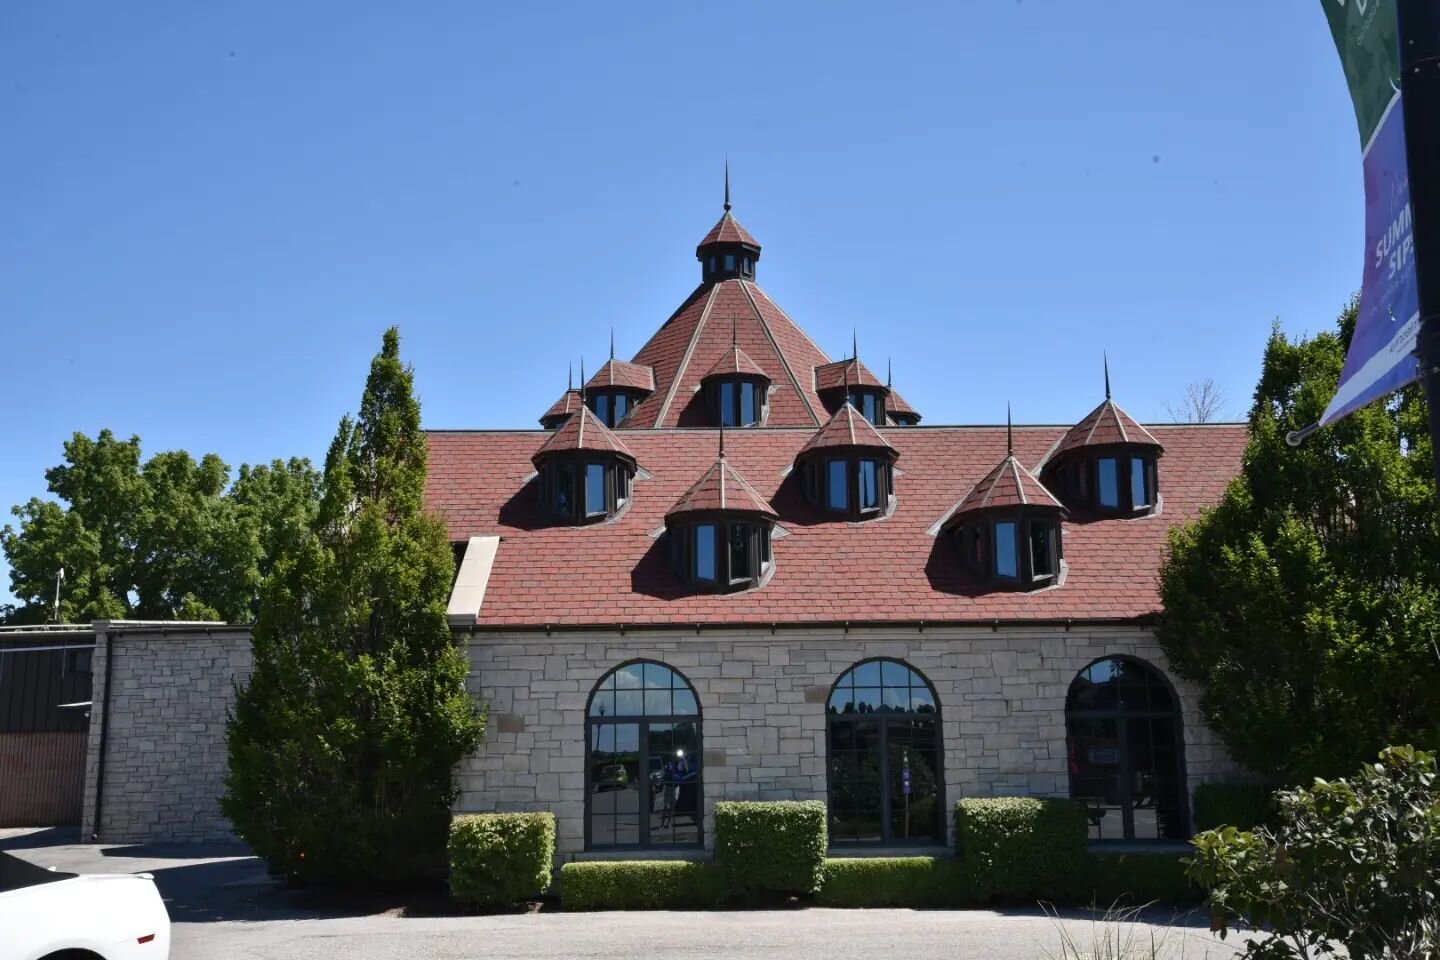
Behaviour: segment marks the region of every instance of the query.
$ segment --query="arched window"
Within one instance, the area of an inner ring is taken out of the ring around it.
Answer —
[[[611,671],[593,688],[587,713],[586,848],[640,848],[697,847],[702,845],[703,794],[701,770],[702,752],[700,712],[696,693],[684,677],[662,663],[635,660]]]
[[[939,703],[929,682],[909,665],[895,659],[864,660],[838,678],[827,704],[829,817],[831,843],[943,844],[946,840]]]
[[[1067,747],[1071,796],[1088,804],[1091,838],[1097,840],[1185,839],[1189,835],[1185,803],[1180,716],[1173,693],[1162,674],[1138,660],[1117,657],[1095,661],[1079,673],[1070,686],[1066,705]]]

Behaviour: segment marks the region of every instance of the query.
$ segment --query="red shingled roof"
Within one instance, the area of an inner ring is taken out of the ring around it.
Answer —
[[[591,378],[586,385],[587,389],[610,387],[620,387],[651,392],[655,389],[654,373],[650,367],[640,364],[619,360],[612,357]]]
[[[900,413],[904,414],[907,413],[914,417],[917,421],[921,419],[921,414],[905,401],[903,397],[896,391],[892,387],[886,401],[886,408],[888,412]]]
[[[739,222],[730,211],[726,210],[720,219],[701,241],[699,246],[703,247],[713,243],[732,242],[744,243],[759,250],[760,244],[754,238]]]
[[[1082,447],[1117,444],[1134,444],[1164,448],[1153,435],[1107,397],[1101,404],[1079,423],[1067,432],[1051,456],[1054,457]]]
[[[579,450],[590,450],[616,453],[635,460],[634,454],[588,407],[583,406],[555,431],[547,435],[547,439],[533,455],[532,461],[537,462],[547,455],[560,452]]]
[[[968,574],[951,536],[932,537],[929,529],[1006,454],[1005,427],[889,427],[880,432],[901,454],[904,467],[894,478],[894,513],[882,520],[861,523],[829,522],[807,505],[791,464],[815,428],[727,430],[727,460],[777,512],[787,535],[773,541],[774,576],[763,588],[730,595],[696,594],[675,580],[660,529],[670,508],[715,461],[715,430],[629,430],[621,433],[646,469],[632,484],[630,507],[613,522],[576,527],[555,526],[544,517],[525,479],[532,471],[530,456],[547,436],[543,431],[431,432],[427,503],[447,522],[451,540],[499,534],[501,541],[477,624],[483,627],[601,624],[790,623],[852,621],[988,622],[997,619],[1042,620],[1129,619],[1158,611],[1157,576],[1171,526],[1194,519],[1203,507],[1215,503],[1239,468],[1246,436],[1243,424],[1154,426],[1150,431],[1167,449],[1160,467],[1163,507],[1157,515],[1129,520],[1062,521],[1068,576],[1062,587],[1029,593],[993,590]],[[1015,428],[1015,454],[1032,469],[1066,431],[1059,427]],[[837,564],[853,564],[864,563],[837,587]]]
[[[556,418],[567,417],[581,407],[582,401],[581,390],[570,388],[539,418],[542,425],[553,422]]]
[[[815,368],[815,382],[817,391],[825,391],[833,389],[840,389],[846,385],[876,387],[888,389],[885,383],[879,380],[863,363],[852,357],[848,359],[820,365]]]
[[[1064,511],[1063,505],[1012,455],[1007,457],[984,477],[975,486],[955,507],[952,516],[959,517],[986,509],[1021,506],[1031,506]]]
[[[638,352],[634,362],[653,368],[657,391],[637,405],[625,422],[625,428],[710,426],[711,416],[698,389],[705,374],[737,344],[771,379],[772,389],[768,399],[767,426],[820,426],[825,409],[812,386],[812,368],[829,362],[825,354],[752,280],[728,279],[721,282],[701,284]]]
[[[776,513],[745,479],[729,464],[722,453],[700,479],[683,494],[666,514],[666,521],[691,513],[722,511],[762,515],[774,518]]]
[[[813,435],[800,450],[801,454],[824,448],[849,447],[861,447],[882,448],[894,455],[898,455],[894,448],[864,416],[859,413],[852,404],[845,402],[824,426]]]
[[[731,350],[727,350],[721,357],[705,374],[702,380],[707,380],[713,377],[741,375],[771,379],[768,374],[736,345]]]

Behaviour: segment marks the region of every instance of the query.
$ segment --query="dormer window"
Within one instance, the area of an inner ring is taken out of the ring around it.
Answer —
[[[678,576],[701,589],[724,591],[745,589],[756,585],[769,571],[771,563],[770,537],[772,525],[767,521],[714,517],[674,525],[669,531],[673,561]]]
[[[586,384],[585,403],[601,422],[611,428],[620,426],[633,409],[654,392],[654,377],[652,367],[618,360],[612,356]]]
[[[701,379],[712,421],[716,426],[747,427],[759,425],[764,421],[770,380],[767,374],[732,341],[732,345]]]
[[[848,402],[860,411],[867,421],[876,426],[882,426],[886,425],[885,397],[883,392],[878,390],[861,388],[852,388],[848,395]]]
[[[700,591],[729,592],[758,586],[772,570],[771,539],[776,514],[766,501],[725,461],[723,452],[709,470],[678,501],[665,518],[674,572],[680,581]]]
[[[898,453],[853,406],[846,404],[807,443],[797,456],[796,469],[800,471],[802,488],[806,499],[817,508],[843,519],[866,520],[885,514],[890,504],[894,474],[893,465]]]
[[[1042,479],[1053,487],[1071,508],[1106,515],[1130,517],[1151,513],[1160,505],[1158,460],[1163,454],[1163,448],[1153,435],[1116,405],[1109,395],[1107,371],[1107,397],[1099,406],[1061,438],[1042,471]]]
[[[975,578],[1003,589],[1030,590],[1058,583],[1062,567],[1063,546],[1061,528],[1063,506],[1011,453],[956,505],[943,528],[956,538],[964,564]]]
[[[590,407],[600,420],[608,427],[618,426],[630,412],[634,404],[633,396],[623,391],[596,391],[588,397]]]
[[[559,427],[532,458],[536,468],[536,489],[541,512],[556,522],[579,525],[613,518],[627,505],[637,466],[636,460],[622,442],[605,426],[588,406],[583,406]]]

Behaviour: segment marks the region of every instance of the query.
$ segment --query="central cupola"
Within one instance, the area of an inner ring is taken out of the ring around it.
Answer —
[[[696,255],[702,266],[702,283],[714,283],[730,279],[753,280],[761,249],[759,244],[731,213],[730,190],[727,162],[725,173],[724,211],[721,218],[697,246]]]

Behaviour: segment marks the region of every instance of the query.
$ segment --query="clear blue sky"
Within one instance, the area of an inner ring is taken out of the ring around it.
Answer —
[[[398,323],[431,427],[529,427],[563,389],[568,360],[605,355],[610,326],[628,358],[697,283],[693,247],[720,214],[722,160],[730,155],[737,215],[765,246],[758,281],[834,356],[858,327],[862,358],[878,370],[893,356],[897,386],[931,423],[998,421],[1012,400],[1018,422],[1071,422],[1101,398],[1100,351],[1109,350],[1117,399],[1140,419],[1160,419],[1188,381],[1213,376],[1243,416],[1272,319],[1295,332],[1325,328],[1359,282],[1363,240],[1359,146],[1343,78],[1319,1],[1175,3],[1152,0],[965,0],[921,5],[784,3],[636,4],[116,3],[21,0],[0,5],[0,347],[6,428],[0,465],[0,509],[44,492],[43,475],[72,431],[140,434],[147,450],[218,451],[230,464],[324,452],[340,414],[353,409],[383,328]]]

